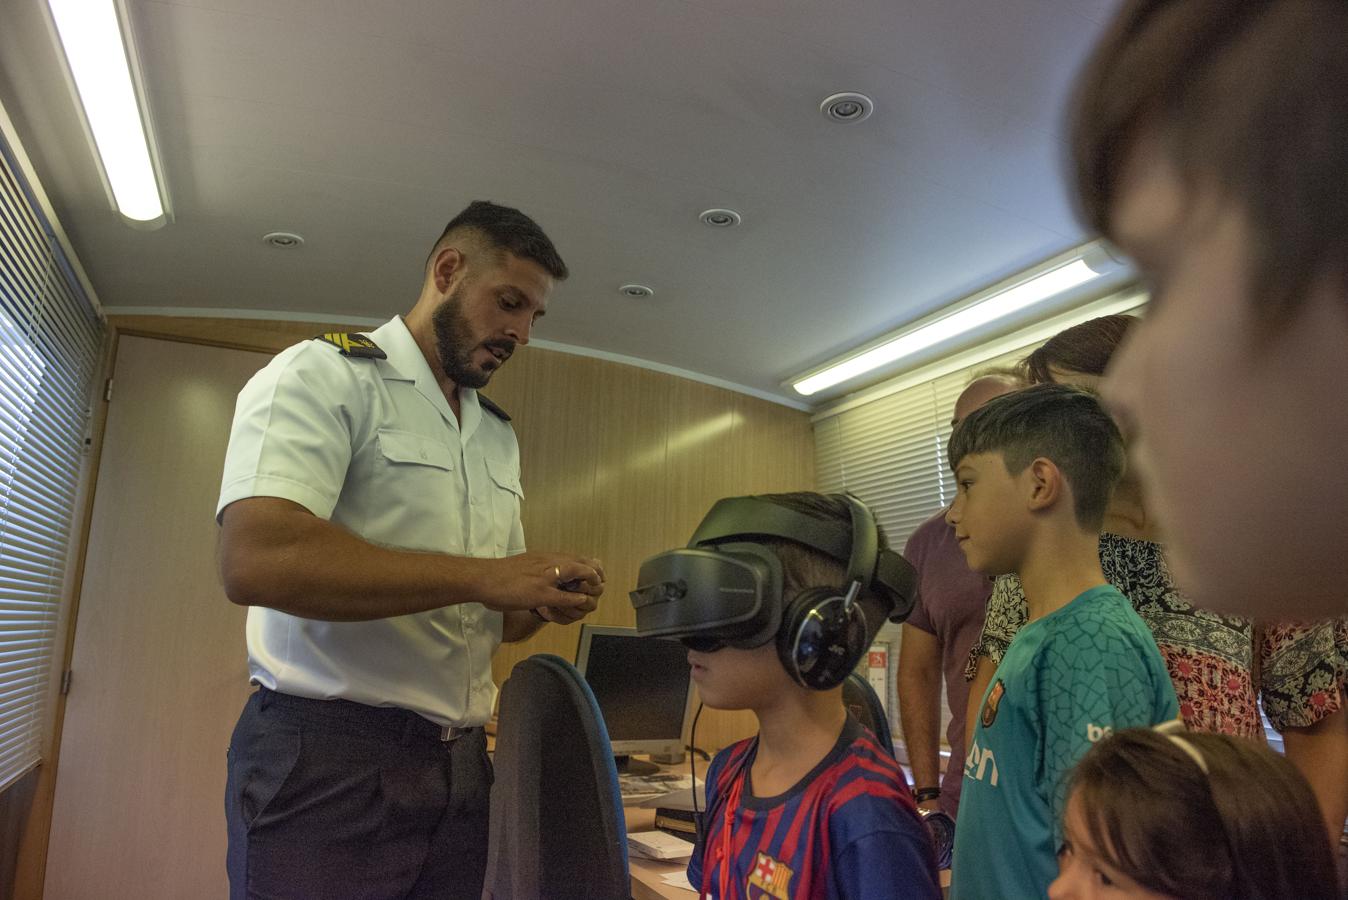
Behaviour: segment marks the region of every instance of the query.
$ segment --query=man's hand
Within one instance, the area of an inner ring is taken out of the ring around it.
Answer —
[[[544,607],[536,609],[538,613],[545,621],[557,624],[566,625],[579,621],[597,608],[598,602],[597,597],[592,597],[588,602],[577,607]]]
[[[600,560],[572,555],[541,552],[531,552],[497,559],[481,560],[485,577],[477,592],[481,603],[488,608],[499,611],[538,609],[541,615],[549,621],[565,624],[579,620],[595,609],[605,587],[605,574]]]
[[[586,594],[586,601],[575,607],[563,607],[551,606],[538,609],[538,613],[547,621],[564,625],[570,624],[578,621],[597,608],[598,600],[604,589],[605,573],[599,559],[582,558],[582,562],[591,567],[600,577],[597,585],[574,581],[563,583],[562,588],[568,590],[583,590]]]

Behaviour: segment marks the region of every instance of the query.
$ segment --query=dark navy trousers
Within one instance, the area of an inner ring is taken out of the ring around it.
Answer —
[[[472,729],[452,742],[441,741],[439,726],[407,710],[373,707],[342,700],[311,700],[259,688],[249,699],[235,729],[229,749],[225,805],[228,831],[227,865],[231,900],[480,900],[486,868],[491,767],[483,729]]]

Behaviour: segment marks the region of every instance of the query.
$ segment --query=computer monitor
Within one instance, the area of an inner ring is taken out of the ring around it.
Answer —
[[[693,698],[691,675],[686,649],[679,642],[661,638],[639,637],[633,627],[582,625],[576,665],[593,692],[605,722],[620,771],[642,774],[655,771],[655,767],[631,761],[630,755],[640,753],[675,755],[684,753],[686,727]]]

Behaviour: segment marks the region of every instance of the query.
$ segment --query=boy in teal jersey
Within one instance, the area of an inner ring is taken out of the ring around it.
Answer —
[[[1043,898],[1056,875],[1067,774],[1091,744],[1118,729],[1152,725],[1179,715],[1174,689],[1152,635],[1126,598],[1104,580],[1098,554],[1098,533],[1112,491],[1124,468],[1124,451],[1118,429],[1091,394],[1063,385],[1043,384],[997,398],[965,419],[950,438],[949,459],[957,480],[957,496],[947,515],[970,567],[990,575],[1016,573],[1022,580],[1030,619],[1011,644],[985,695],[966,758],[950,898]]]

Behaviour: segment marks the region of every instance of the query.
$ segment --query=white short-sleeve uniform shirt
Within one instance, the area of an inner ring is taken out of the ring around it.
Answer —
[[[460,418],[455,418],[422,353],[400,317],[369,334],[388,359],[349,358],[328,342],[312,340],[287,348],[250,380],[238,396],[216,517],[233,501],[258,496],[286,498],[372,542],[401,549],[474,557],[500,557],[523,552],[519,450],[509,423],[481,406],[475,391],[460,389]],[[409,709],[441,725],[474,726],[488,721],[496,695],[489,662],[501,638],[502,616],[475,603],[462,603],[422,613],[362,622],[318,622],[260,606],[249,608],[246,629],[251,681],[287,694]]]

